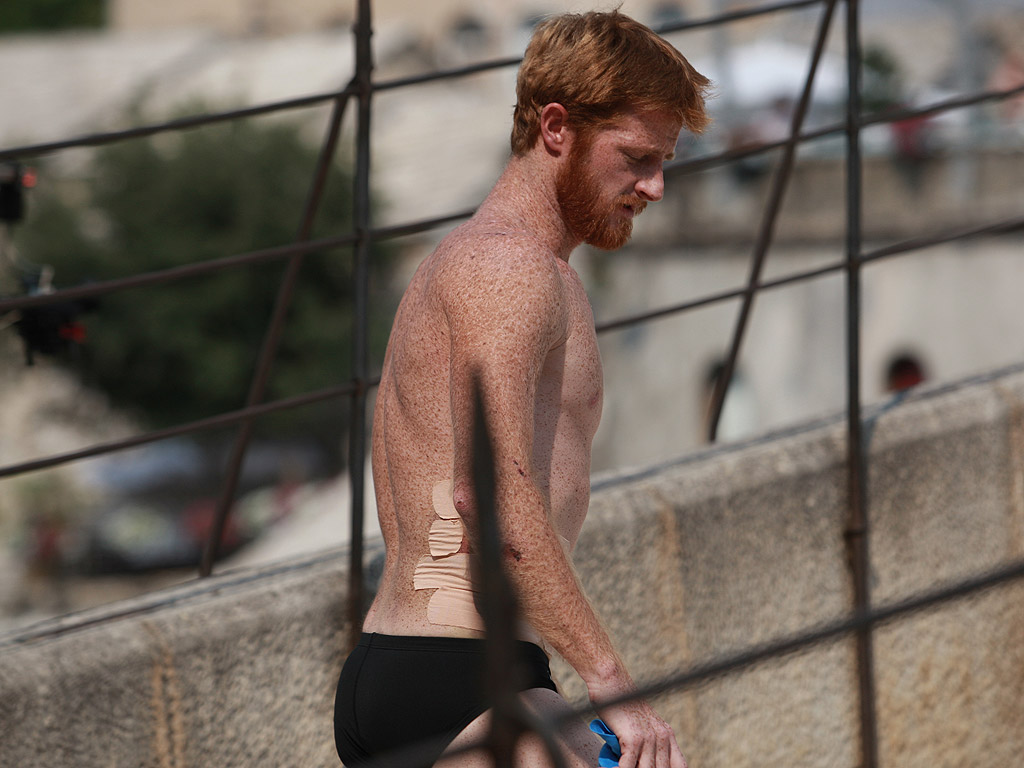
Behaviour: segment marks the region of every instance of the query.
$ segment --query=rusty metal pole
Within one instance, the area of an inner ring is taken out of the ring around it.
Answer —
[[[263,400],[271,372],[280,344],[288,311],[292,303],[304,257],[301,253],[289,258],[279,288],[271,318],[263,342],[246,402],[247,409],[259,405]],[[205,578],[211,575],[238,487],[244,462],[253,433],[253,419],[247,418],[240,423],[229,457],[213,523],[204,546],[198,576]],[[333,160],[349,93],[347,89],[338,94],[335,99],[326,137],[321,149],[312,183],[306,199],[303,216],[296,240],[297,244],[307,242],[312,238],[313,227],[322,197],[330,164]]]
[[[847,382],[848,405],[847,443],[848,519],[844,535],[852,580],[855,617],[865,616],[871,611],[870,582],[869,526],[867,495],[867,465],[861,418],[860,361],[862,198],[862,170],[860,148],[861,92],[861,54],[859,34],[859,0],[847,0],[847,20],[846,25],[848,73],[847,140],[847,308]],[[876,694],[873,652],[873,627],[865,623],[856,633],[856,651],[859,691],[860,733],[862,768],[876,768],[878,761]]]
[[[763,213],[752,256],[752,264],[734,330],[729,353],[715,382],[710,405],[708,438],[709,442],[715,442],[729,384],[734,373],[757,293],[767,254],[774,238],[775,228],[792,174],[802,127],[810,105],[816,73],[826,45],[836,0],[827,0],[820,20],[816,40],[803,90],[791,117],[789,135],[783,147],[783,155],[772,177],[770,196]]]
[[[488,738],[488,748],[495,768],[513,768],[516,742],[526,731],[532,731],[542,740],[553,768],[566,768],[566,761],[558,742],[558,722],[548,722],[525,707],[519,696],[521,688],[517,655],[517,628],[521,617],[518,597],[504,565],[504,549],[498,517],[496,472],[492,437],[484,412],[479,377],[474,382],[474,414],[472,451],[474,496],[476,500],[478,532],[473,545],[479,548],[479,557],[473,563],[472,576],[475,586],[479,591],[478,604],[485,626],[485,670],[483,684],[491,706],[492,718]]]
[[[369,169],[370,159],[370,129],[373,61],[371,41],[372,33],[370,0],[359,0],[355,28],[355,80],[358,102],[356,148],[356,169],[354,183],[354,226],[356,237],[354,252],[354,291],[353,376],[356,386],[351,402],[351,415],[349,429],[349,474],[351,487],[350,542],[347,618],[350,630],[349,647],[353,649],[362,626],[364,585],[363,566],[363,550],[366,437],[366,414],[369,358],[368,347],[368,299],[369,283],[370,213]]]
[[[516,671],[515,644],[518,602],[502,563],[503,553],[500,529],[497,518],[496,489],[496,476],[492,438],[486,422],[478,379],[474,387],[473,472],[474,495],[477,503],[478,537],[474,543],[479,549],[479,558],[474,564],[473,581],[480,594],[479,607],[484,621],[486,664],[484,686],[491,703],[492,719],[489,735],[489,747],[495,768],[512,768],[515,745],[522,731],[522,726],[517,717],[518,705],[517,687],[514,679]]]

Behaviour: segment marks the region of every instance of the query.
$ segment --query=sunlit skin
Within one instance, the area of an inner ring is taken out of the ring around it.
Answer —
[[[519,596],[525,622],[521,636],[556,650],[582,677],[594,702],[631,693],[636,687],[576,579],[563,539],[574,547],[589,506],[591,444],[600,420],[603,395],[602,373],[591,308],[579,277],[568,262],[572,250],[584,241],[611,249],[627,241],[636,215],[664,195],[663,163],[672,157],[681,125],[669,112],[630,112],[590,134],[579,135],[561,104],[546,104],[541,113],[540,135],[531,151],[511,158],[495,187],[472,218],[452,232],[418,268],[399,306],[385,358],[374,418],[373,472],[381,526],[388,552],[379,589],[363,631],[399,635],[481,636],[475,629],[430,623],[426,613],[431,591],[413,589],[413,574],[420,559],[429,554],[428,537],[433,519],[432,490],[440,480],[453,480],[453,503],[472,532],[476,506],[471,487],[473,388],[479,382],[485,414],[494,439],[496,506],[506,548],[506,568]],[[622,768],[684,768],[685,763],[670,728],[645,701],[639,700],[599,710],[624,745]],[[566,758],[570,766],[596,766],[601,741],[576,719],[565,732]],[[566,711],[566,702],[552,690],[532,689],[521,694],[524,703],[546,717]],[[548,766],[542,745],[529,737],[518,742],[516,765]],[[454,749],[487,735],[488,712],[468,726],[450,745]],[[440,763],[458,768],[489,765],[477,752]]]

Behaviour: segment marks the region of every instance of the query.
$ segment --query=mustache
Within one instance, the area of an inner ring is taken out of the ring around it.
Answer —
[[[644,211],[647,206],[647,202],[637,196],[631,195],[621,195],[618,201],[619,204],[632,208],[634,212],[634,216],[638,216]]]

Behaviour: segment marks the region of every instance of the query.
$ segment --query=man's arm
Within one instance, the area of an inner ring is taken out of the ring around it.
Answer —
[[[441,298],[451,333],[451,406],[454,442],[454,504],[473,534],[475,529],[471,450],[474,398],[473,387],[478,385],[494,448],[496,508],[506,556],[504,564],[520,600],[525,619],[582,677],[594,702],[625,695],[636,688],[581,587],[552,524],[548,494],[537,484],[533,456],[535,400],[544,363],[551,351],[566,340],[568,310],[561,276],[549,255],[521,251],[498,253],[488,251],[453,261],[459,273],[441,281],[448,288]],[[623,748],[621,768],[656,765],[677,768],[685,764],[669,728],[644,701],[601,710],[602,716],[619,737]]]
[[[494,448],[496,505],[506,556],[505,566],[518,591],[525,617],[583,675],[597,677],[602,656],[613,662],[614,654],[575,578],[550,519],[548,494],[537,485],[533,456],[535,397],[543,365],[550,351],[564,341],[568,320],[562,281],[550,257],[522,252],[499,254],[491,252],[460,261],[468,271],[448,283],[454,290],[444,303],[451,333],[451,402],[454,444],[454,504],[474,534],[476,509],[472,485],[472,439],[474,386],[478,385]]]

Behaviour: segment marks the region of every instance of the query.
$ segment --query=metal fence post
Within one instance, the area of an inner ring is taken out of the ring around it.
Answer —
[[[349,472],[351,487],[350,553],[347,616],[350,628],[350,648],[355,646],[362,624],[364,584],[363,573],[363,551],[366,426],[366,413],[369,359],[368,348],[368,313],[370,222],[369,166],[370,160],[370,129],[373,62],[371,40],[372,33],[370,0],[359,0],[357,21],[354,28],[356,61],[355,79],[358,98],[356,149],[356,170],[354,184],[354,226],[356,237],[354,252],[354,303],[353,376],[356,386],[351,402],[351,416],[349,428]]]
[[[847,265],[846,276],[847,298],[847,425],[848,519],[844,534],[852,580],[855,617],[863,617],[871,611],[870,584],[869,526],[867,503],[867,461],[861,425],[860,356],[861,285],[860,280],[862,225],[862,170],[860,148],[861,94],[861,54],[859,32],[859,0],[847,0],[846,36],[848,76],[847,127]],[[875,768],[878,763],[876,696],[873,656],[873,626],[864,623],[855,631],[858,680],[862,768]]]

